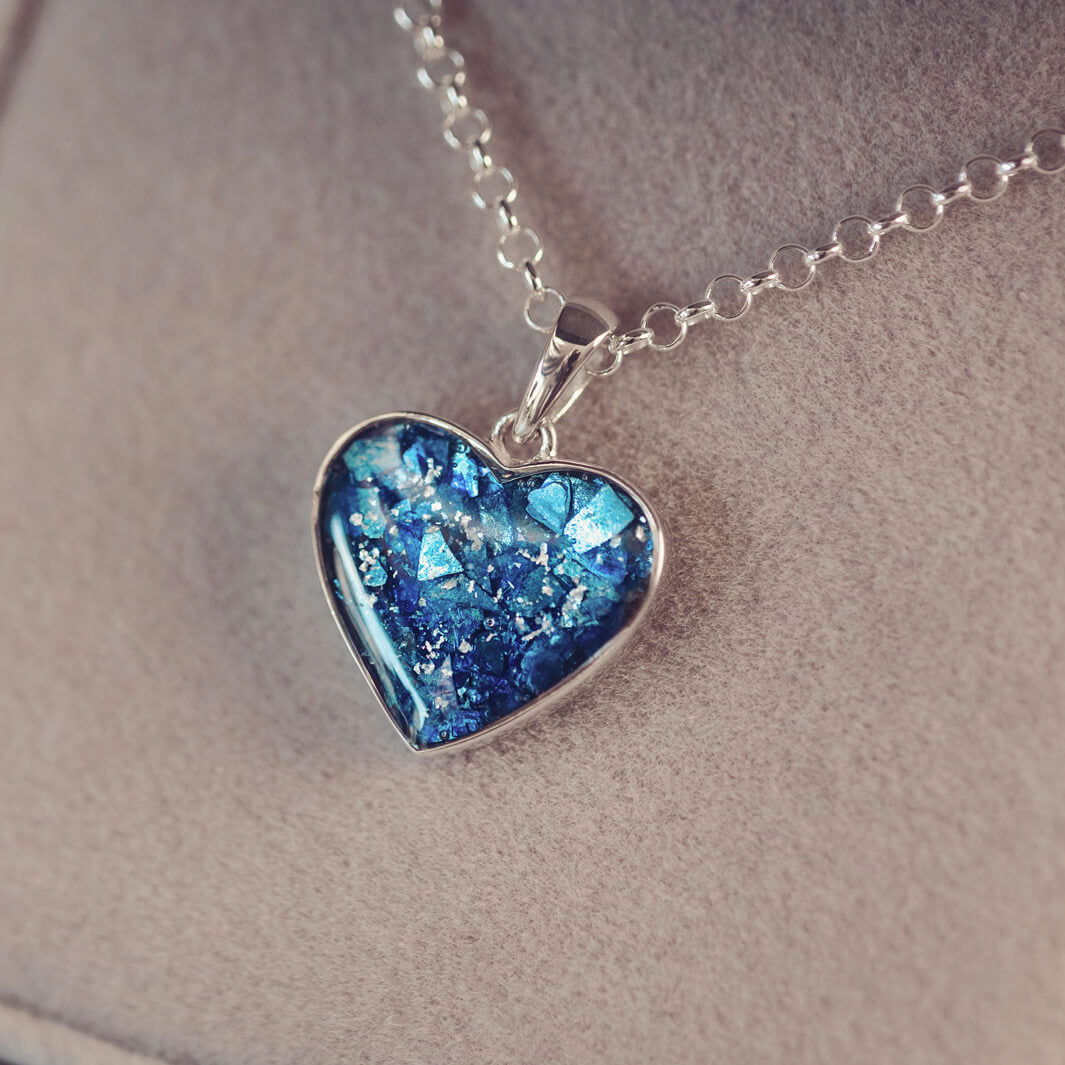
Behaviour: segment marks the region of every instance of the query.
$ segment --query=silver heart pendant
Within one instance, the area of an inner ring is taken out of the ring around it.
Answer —
[[[618,478],[584,465],[545,460],[511,467],[465,430],[430,416],[395,412],[356,425],[333,446],[320,471],[314,493],[313,518],[318,567],[326,597],[343,636],[394,725],[413,750],[424,753],[464,746],[526,721],[590,676],[616,653],[649,608],[664,565],[664,546],[659,525],[648,502]]]

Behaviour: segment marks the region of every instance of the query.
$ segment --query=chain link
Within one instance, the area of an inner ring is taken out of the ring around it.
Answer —
[[[441,32],[443,0],[406,0],[394,10],[395,21],[410,35],[418,59],[417,78],[420,84],[437,95],[444,113],[442,132],[446,143],[455,150],[466,153],[472,173],[471,198],[477,207],[495,214],[501,233],[497,245],[497,259],[505,269],[516,272],[525,283],[527,293],[522,309],[523,321],[538,332],[549,332],[553,324],[542,320],[553,307],[555,318],[566,299],[543,280],[540,265],[543,255],[542,241],[536,231],[520,222],[514,207],[518,192],[517,182],[509,169],[496,163],[487,150],[493,128],[485,112],[472,106],[466,93],[466,64],[462,54],[447,45]]]
[[[684,341],[691,327],[711,319],[730,322],[745,315],[758,295],[773,289],[792,292],[807,286],[823,264],[835,259],[850,263],[871,260],[879,250],[882,238],[898,231],[925,232],[938,226],[947,208],[963,202],[986,203],[1002,197],[1013,178],[1028,171],[1048,175],[1065,170],[1065,130],[1049,127],[1034,134],[1021,154],[1003,161],[988,155],[977,156],[965,163],[956,180],[938,190],[928,185],[912,185],[900,194],[891,213],[875,219],[852,215],[836,225],[829,242],[809,250],[798,244],[781,245],[770,258],[768,269],[745,276],[723,275],[710,282],[701,298],[683,306],[659,302],[646,309],[637,328],[613,333],[603,347],[603,355],[585,369],[595,377],[615,374],[626,356],[642,350],[669,351]],[[465,93],[466,67],[462,54],[447,46],[440,32],[443,0],[407,0],[394,10],[397,23],[410,34],[419,59],[418,82],[438,95],[445,113],[442,132],[449,145],[468,154],[472,172],[472,199],[478,207],[496,212],[502,232],[496,254],[503,267],[519,272],[528,290],[523,309],[524,321],[539,332],[550,331],[535,311],[550,302],[561,308],[565,297],[542,281],[539,265],[543,255],[542,241],[534,230],[520,223],[513,208],[518,188],[510,170],[495,163],[485,149],[492,127],[484,112],[471,106]]]
[[[938,190],[926,185],[912,185],[897,198],[894,212],[873,220],[859,216],[847,217],[834,228],[830,242],[808,250],[797,244],[781,245],[769,259],[769,268],[742,278],[732,275],[717,278],[707,288],[702,298],[676,310],[673,321],[680,332],[671,343],[666,343],[647,326],[650,313],[670,305],[657,304],[642,316],[639,329],[614,334],[606,344],[614,359],[598,373],[615,373],[626,356],[642,350],[667,350],[683,340],[689,327],[711,319],[733,320],[747,313],[755,295],[773,289],[794,291],[809,285],[821,265],[834,259],[850,263],[868,260],[879,251],[882,238],[897,231],[924,232],[938,226],[947,208],[962,202],[985,203],[1001,197],[1014,177],[1028,171],[1050,174],[1065,170],[1065,130],[1052,128],[1036,132],[1020,155],[1003,161],[988,155],[977,156],[966,163],[955,181]]]

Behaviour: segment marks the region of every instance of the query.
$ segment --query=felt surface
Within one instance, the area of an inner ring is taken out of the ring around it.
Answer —
[[[113,1043],[100,1040],[71,1027],[15,1007],[0,1005],[0,1054],[3,1054],[2,1065],[150,1065],[159,1059],[147,1057],[127,1051]]]
[[[349,424],[390,408],[424,409],[482,432],[517,400],[539,348],[519,319],[521,283],[495,266],[490,222],[466,202],[464,163],[438,140],[436,104],[413,83],[413,57],[384,4],[234,0],[226,4],[51,0],[0,126],[0,670],[0,1001],[170,1062],[756,1062],[1059,1063],[1065,1053],[1065,725],[1065,252],[1063,180],[1026,176],[992,207],[959,207],[933,235],[893,235],[872,264],[831,267],[802,295],[767,294],[743,322],[700,327],[676,353],[634,358],[561,424],[562,455],[614,469],[651,497],[671,536],[672,569],[654,619],[610,673],[559,711],[495,746],[425,764],[401,748],[335,632],[315,577],[307,513],[320,456]],[[912,181],[947,182],[968,155],[1015,152],[1038,126],[1061,122],[1061,4],[627,3],[465,3],[452,12],[451,39],[468,54],[473,95],[497,123],[492,146],[520,180],[519,211],[544,237],[548,283],[605,299],[631,323],[652,299],[692,300],[715,274],[759,269],[780,242],[820,243],[845,214],[885,212]]]

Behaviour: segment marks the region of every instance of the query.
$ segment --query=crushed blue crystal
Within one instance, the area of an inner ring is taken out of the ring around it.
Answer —
[[[534,519],[555,533],[560,533],[569,515],[571,496],[570,488],[565,478],[550,474],[539,488],[532,489],[527,496],[526,512]]]
[[[415,749],[440,746],[480,730],[529,703],[589,661],[621,630],[648,594],[655,546],[650,525],[639,503],[603,475],[578,470],[525,474],[507,471],[475,452],[463,438],[439,426],[408,417],[377,420],[348,441],[324,472],[319,505],[319,544],[328,587],[338,616],[393,719]]]
[[[442,529],[431,525],[425,532],[421,542],[417,575],[418,582],[432,581],[437,578],[461,572],[463,568],[445,542]]]

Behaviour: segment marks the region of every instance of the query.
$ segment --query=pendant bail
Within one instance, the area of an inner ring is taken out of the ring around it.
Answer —
[[[618,319],[606,306],[594,300],[574,299],[565,301],[552,330],[513,421],[510,433],[518,443],[526,443],[546,424],[552,423],[566,412],[588,384],[591,377],[582,369],[590,355],[617,327]]]

